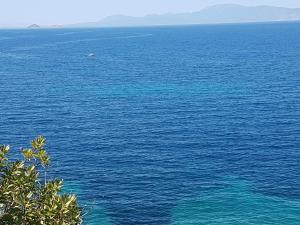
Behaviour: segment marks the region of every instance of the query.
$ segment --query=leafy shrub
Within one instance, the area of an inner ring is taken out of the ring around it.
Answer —
[[[62,180],[51,180],[47,181],[46,176],[46,172],[50,163],[50,159],[45,149],[45,139],[40,136],[31,142],[31,148],[27,149],[21,149],[22,160],[8,160],[9,146],[0,146],[0,225],[76,225],[82,222],[81,217],[82,213],[80,208],[77,203],[76,197],[73,195],[59,194],[63,185]],[[44,176],[41,176],[39,171],[44,172]]]

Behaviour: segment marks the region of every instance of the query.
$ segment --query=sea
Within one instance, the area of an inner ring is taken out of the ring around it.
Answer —
[[[38,135],[44,135],[47,141],[46,148],[52,159],[50,177],[64,179],[64,191],[76,194],[85,213],[84,224],[91,225],[300,225],[300,23],[233,24],[219,25],[85,29],[40,29],[0,30],[0,143],[10,145],[14,154],[18,153],[20,147],[28,147],[32,139]]]

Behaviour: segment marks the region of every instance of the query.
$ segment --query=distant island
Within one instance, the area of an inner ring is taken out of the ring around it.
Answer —
[[[41,29],[39,28],[48,29],[60,29],[65,27],[62,25],[56,25],[42,26],[35,24],[33,24],[29,26],[26,28],[31,29]]]
[[[27,27],[29,29],[35,29],[42,28],[40,26],[36,24],[33,24]]]
[[[120,27],[143,26],[173,25],[182,25],[205,24],[235,23],[267,22],[286,21],[300,21],[300,8],[290,8],[267,6],[257,6],[251,7],[232,4],[226,4],[222,5],[217,5],[206,8],[198,12],[185,13],[171,14],[173,13],[158,15],[149,15],[142,17],[135,17],[120,15],[110,16],[96,22],[92,22],[69,25],[65,27]]]

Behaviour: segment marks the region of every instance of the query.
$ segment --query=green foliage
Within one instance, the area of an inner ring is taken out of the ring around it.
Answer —
[[[60,192],[64,182],[57,180],[46,181],[46,171],[50,164],[50,159],[45,149],[45,139],[40,136],[31,142],[31,148],[27,149],[21,149],[23,160],[10,161],[7,156],[9,152],[9,146],[0,146],[0,225],[74,225],[81,224],[81,217],[82,213],[77,203],[75,195],[61,195]],[[38,170],[42,170],[45,174],[44,178],[42,179]]]

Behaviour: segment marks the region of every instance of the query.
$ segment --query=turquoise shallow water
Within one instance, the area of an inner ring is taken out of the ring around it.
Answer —
[[[176,207],[172,211],[172,225],[183,225],[206,224],[215,225],[219,224],[230,225],[254,225],[259,224],[270,225],[293,224],[300,224],[300,202],[278,197],[273,197],[261,194],[252,189],[253,187],[249,184],[247,182],[234,179],[225,180],[225,187],[220,189],[215,189],[208,191],[202,191],[199,196],[192,199],[179,202]]]
[[[300,62],[300,23],[267,24],[103,29],[0,30],[0,143],[8,143],[17,151],[19,146],[23,146],[38,134],[42,134],[48,139],[47,147],[53,159],[53,169],[50,176],[64,178],[67,190],[77,194],[80,202],[86,209],[85,224],[145,225],[190,224],[276,224],[298,225],[299,221],[300,181]],[[96,57],[87,57],[92,51]]]

